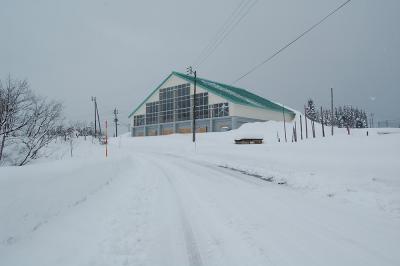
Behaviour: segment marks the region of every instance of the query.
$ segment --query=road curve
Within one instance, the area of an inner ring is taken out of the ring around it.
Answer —
[[[393,228],[399,225],[395,222],[391,223],[362,211],[356,211],[345,204],[339,204],[328,199],[321,199],[291,188],[264,181],[229,170],[220,168],[215,165],[169,154],[139,153],[133,156],[139,167],[143,167],[160,182],[161,195],[158,200],[163,207],[158,218],[164,221],[153,221],[153,226],[157,227],[159,222],[166,223],[178,228],[176,235],[164,232],[169,238],[159,238],[167,245],[176,245],[169,254],[171,265],[182,263],[186,265],[399,265],[399,256],[393,251],[400,234],[393,235]],[[172,230],[168,226],[162,230]]]

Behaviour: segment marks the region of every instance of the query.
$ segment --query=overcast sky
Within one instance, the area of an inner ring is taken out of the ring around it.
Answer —
[[[9,73],[14,77],[28,79],[33,90],[42,95],[63,101],[66,107],[66,118],[74,120],[89,120],[93,117],[90,96],[97,96],[102,120],[110,118],[114,107],[119,109],[122,122],[127,122],[127,115],[173,70],[184,72],[186,66],[192,64],[241,0],[161,1],[93,1],[74,0],[58,1],[50,0],[36,1],[0,0],[0,75],[3,80]],[[333,86],[336,104],[348,104],[364,108],[370,113],[375,113],[376,119],[400,119],[400,0],[354,0],[348,5],[271,61],[234,85],[245,88],[269,99],[277,101],[296,109],[301,109],[308,97],[312,97],[318,106],[329,106],[329,89]],[[260,0],[213,54],[198,69],[198,76],[229,84],[341,4],[345,0]]]

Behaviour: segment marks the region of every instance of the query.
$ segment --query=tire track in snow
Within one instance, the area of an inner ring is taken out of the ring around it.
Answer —
[[[185,191],[194,184],[185,182],[192,178],[198,178],[202,179],[211,173],[210,179],[214,173],[228,175],[223,178],[229,181],[236,180],[229,176],[225,170],[215,166],[198,164],[188,159],[189,166],[175,158],[166,159],[166,155],[152,154],[145,153],[150,156],[153,162],[157,162],[157,166],[162,172],[168,181],[177,198],[178,208],[182,210],[181,213],[185,213],[184,209],[189,211],[188,207],[197,209],[195,216],[196,222],[203,217],[209,217],[210,219],[204,220],[195,228],[197,233],[202,232],[202,235],[197,243],[194,237],[190,239],[190,235],[194,236],[193,232],[185,233],[186,243],[188,247],[188,255],[194,249],[189,246],[192,242],[196,247],[195,249],[201,248],[204,253],[196,252],[200,255],[204,255],[205,261],[211,265],[247,265],[274,265],[265,250],[255,244],[248,234],[244,236],[240,230],[240,232],[228,221],[224,219],[214,212],[216,210],[214,204],[207,199],[207,204],[203,202],[204,198],[191,197],[193,192]],[[249,183],[240,178],[240,185],[247,184],[254,189],[255,186],[254,181]],[[186,197],[184,202],[178,199],[184,196]],[[189,265],[198,265],[196,260]],[[237,252],[234,250],[241,250],[237,254],[229,252]],[[202,169],[199,175],[196,169]],[[198,207],[196,202],[201,203]],[[187,220],[185,215],[182,219]]]
[[[354,239],[349,238],[339,231],[341,230],[334,229],[327,225],[317,223],[311,219],[306,218],[308,217],[303,216],[309,224],[315,224],[316,227],[322,227],[325,234],[328,234],[333,236],[338,239],[331,242],[336,242],[340,241],[349,245],[367,254],[373,254],[377,258],[383,261],[395,264],[395,261],[388,257],[383,255],[379,251],[369,247],[366,244]],[[220,178],[228,175],[234,177],[239,177],[238,179],[246,183],[251,183],[257,185],[257,182],[248,182],[254,180],[247,180],[234,175],[226,171],[232,169],[226,169],[206,163],[199,163],[192,159],[188,159],[178,156],[174,156],[178,158],[184,159],[186,163],[179,161],[176,163],[183,168],[187,168],[187,170],[193,169],[193,167],[206,168],[210,170],[225,174],[219,176]],[[246,236],[246,240],[252,243],[256,249],[257,244],[252,237],[247,228],[244,232]],[[327,236],[323,235],[323,236],[316,234],[312,232],[309,232],[312,237],[318,239],[322,241],[326,241]],[[298,249],[305,254],[307,253],[307,250],[300,246]],[[293,223],[292,226],[297,227],[299,231],[305,230],[302,227],[296,226]],[[290,237],[286,237],[286,241],[290,243]],[[258,183],[259,186],[264,183]],[[241,228],[240,222],[238,228]],[[281,237],[285,237],[282,234]]]
[[[184,236],[184,238],[188,260],[190,266],[202,266],[203,262],[201,257],[196,239],[194,235],[192,227],[187,217],[179,195],[176,189],[171,177],[167,171],[159,164],[155,164],[161,171],[166,178],[170,187],[173,192],[174,196],[179,212],[181,222]]]
[[[240,246],[242,250],[246,250],[247,262],[250,265],[274,265],[266,250],[257,244],[250,233],[248,228],[241,228],[242,221],[232,217],[228,220],[230,221],[224,220],[228,224],[223,224],[228,227],[229,233],[236,236],[233,238],[237,241],[235,245],[236,247]],[[199,162],[192,159],[185,159],[185,163],[179,160],[178,161],[174,160],[175,165],[179,167],[183,172],[199,172],[204,173],[200,176],[210,181],[215,181],[212,177],[214,173],[218,174],[218,178],[226,179],[229,182],[234,181],[238,181],[238,184],[242,185],[246,184],[250,188],[258,188],[262,185],[268,185],[267,183],[256,178],[243,178],[243,173],[232,173],[215,165],[204,162]],[[216,237],[217,235],[223,243],[227,241],[226,235],[220,235],[220,231],[211,235],[213,241],[220,241]],[[243,263],[239,264],[234,260],[229,263],[225,261],[223,265],[243,265]],[[214,203],[208,206],[212,208],[214,207],[220,210],[224,207]],[[207,199],[213,196],[210,194],[206,195]],[[203,175],[206,171],[209,175]],[[196,169],[203,169],[200,171],[194,170]],[[230,234],[229,239],[232,240],[232,239]],[[205,193],[203,190],[201,194]]]

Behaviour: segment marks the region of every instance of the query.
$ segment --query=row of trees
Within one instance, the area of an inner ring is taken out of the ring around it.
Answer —
[[[366,113],[364,110],[351,106],[340,106],[334,108],[333,117],[332,121],[332,114],[330,109],[325,109],[323,108],[317,109],[313,100],[309,99],[305,107],[305,114],[307,118],[313,121],[329,126],[333,125],[341,128],[345,127],[350,128],[368,128],[368,118]]]
[[[0,80],[0,166],[5,165],[17,165],[22,166],[44,155],[45,155],[45,147],[52,142],[58,140],[71,143],[75,138],[91,136],[95,139],[99,139],[100,143],[104,142],[104,137],[100,130],[95,130],[94,124],[80,121],[65,123],[62,115],[63,107],[61,103],[49,100],[36,94],[31,90],[27,81],[14,79],[10,76],[5,80]]]
[[[30,89],[27,80],[13,80],[10,76],[4,81],[0,81],[0,165],[8,164],[17,165],[24,165],[33,160],[38,158],[42,149],[57,137],[53,133],[62,123],[62,113],[63,107],[61,103],[54,101],[50,101],[33,93]]]
[[[71,122],[68,124],[62,124],[58,126],[53,130],[52,129],[52,134],[65,140],[65,141],[72,138],[77,138],[82,137],[86,138],[88,136],[95,136],[93,125],[88,123],[84,121],[74,121],[76,122]],[[99,133],[100,132],[97,132],[96,137],[101,137]]]

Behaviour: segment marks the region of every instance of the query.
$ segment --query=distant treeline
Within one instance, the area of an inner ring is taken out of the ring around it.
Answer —
[[[333,125],[340,128],[348,127],[349,128],[368,128],[368,118],[365,111],[356,107],[346,105],[337,107],[334,108],[333,115],[333,120],[332,117],[331,109],[326,109],[322,107],[317,109],[313,100],[309,99],[305,106],[305,114],[307,118],[313,121],[329,126]]]

